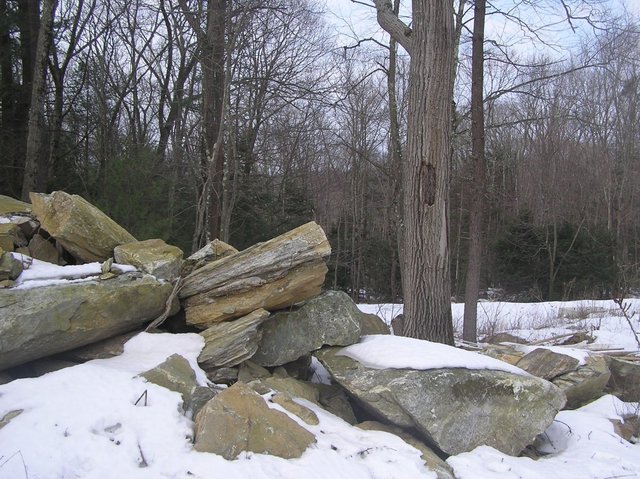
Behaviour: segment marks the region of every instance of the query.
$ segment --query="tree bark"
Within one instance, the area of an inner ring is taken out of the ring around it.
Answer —
[[[413,0],[413,24],[410,74],[407,154],[403,163],[404,205],[404,250],[405,257],[403,274],[404,310],[406,321],[404,335],[453,345],[448,234],[448,198],[449,162],[451,151],[451,81],[454,37],[452,3],[448,0]]]
[[[44,122],[44,104],[46,93],[46,77],[48,52],[52,41],[52,29],[57,0],[44,0],[36,51],[35,67],[34,71],[28,125],[27,146],[22,191],[22,199],[28,201],[30,192],[41,189],[43,185],[38,185],[42,167],[47,167],[41,163],[47,158],[43,154],[43,145],[45,137]]]
[[[473,342],[477,341],[477,304],[478,300],[482,265],[482,252],[484,240],[484,220],[486,180],[484,121],[484,94],[483,90],[484,60],[484,31],[486,0],[476,0],[474,8],[474,26],[472,44],[472,98],[471,110],[472,124],[471,128],[472,138],[472,156],[473,172],[470,184],[469,230],[468,263],[465,284],[465,304],[463,326],[463,340]]]

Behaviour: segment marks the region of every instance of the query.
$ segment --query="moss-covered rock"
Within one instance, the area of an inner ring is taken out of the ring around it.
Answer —
[[[55,285],[31,289],[0,289],[0,370],[42,357],[76,348],[133,330],[162,314],[172,289],[171,284],[159,281],[148,275],[142,276],[138,273],[128,273],[107,281],[91,281],[61,285]]]

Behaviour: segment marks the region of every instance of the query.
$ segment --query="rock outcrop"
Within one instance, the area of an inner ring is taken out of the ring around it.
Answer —
[[[199,334],[205,339],[205,345],[198,359],[200,364],[205,370],[213,368],[228,367],[234,366],[252,357],[257,350],[261,336],[259,326],[269,318],[270,313],[263,309],[259,309],[243,317],[235,320],[215,324]]]

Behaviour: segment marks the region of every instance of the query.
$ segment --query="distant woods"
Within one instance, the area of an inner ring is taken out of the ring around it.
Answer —
[[[40,191],[62,190],[82,195],[108,213],[139,239],[160,237],[190,252],[213,234],[241,249],[314,219],[325,228],[333,248],[327,286],[344,289],[356,300],[401,300],[400,258],[412,251],[398,251],[403,183],[398,165],[406,148],[408,55],[364,41],[359,46],[334,37],[319,2],[312,0],[125,1],[121,0],[0,0],[0,193],[20,198],[25,184]],[[561,62],[527,56],[487,36],[485,43],[485,193],[482,289],[499,288],[522,300],[607,296],[620,280],[637,287],[640,270],[640,37],[637,27],[623,19],[601,27]],[[463,297],[467,262],[472,165],[470,101],[471,35],[463,29],[458,58],[450,183],[449,234],[453,296]]]

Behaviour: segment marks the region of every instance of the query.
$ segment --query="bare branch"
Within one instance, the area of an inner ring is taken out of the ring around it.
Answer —
[[[412,49],[412,31],[410,27],[399,19],[396,13],[394,13],[392,3],[388,0],[373,0],[377,11],[377,20],[381,27],[411,55]]]

